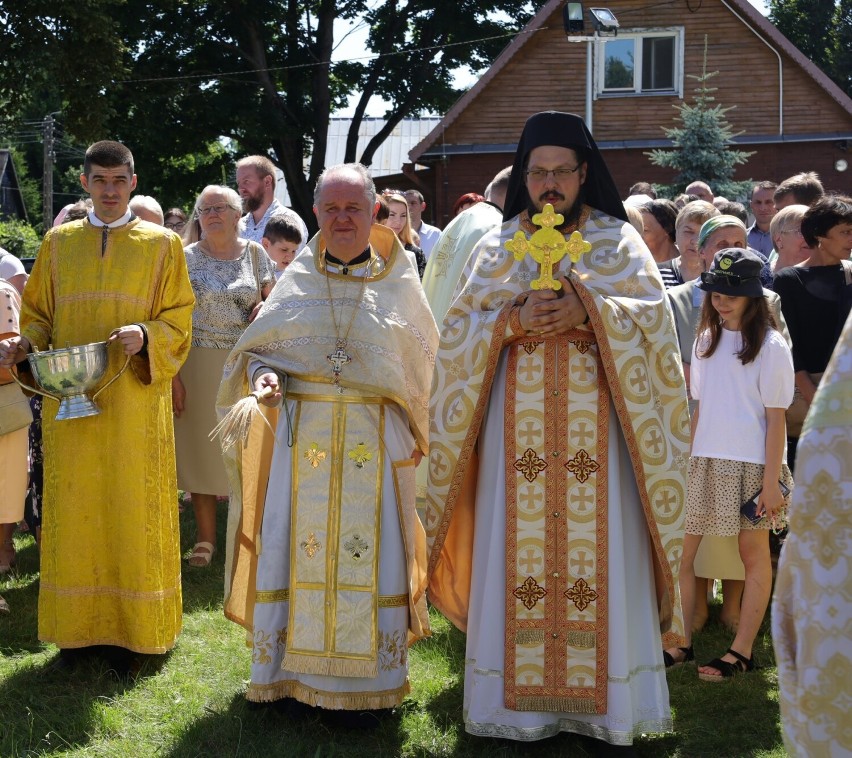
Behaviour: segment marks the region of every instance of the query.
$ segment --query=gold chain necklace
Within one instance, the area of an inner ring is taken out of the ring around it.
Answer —
[[[335,351],[326,357],[332,367],[333,384],[337,390],[338,394],[343,394],[343,388],[340,384],[340,377],[343,366],[351,362],[352,358],[346,351],[348,343],[348,337],[359,309],[360,304],[364,294],[369,271],[362,276],[362,283],[358,300],[353,308],[352,314],[345,333],[341,338],[334,307],[334,299],[332,295],[328,270],[327,256],[324,262],[327,288],[332,319],[336,336]],[[342,300],[345,300],[347,281],[345,285]]]

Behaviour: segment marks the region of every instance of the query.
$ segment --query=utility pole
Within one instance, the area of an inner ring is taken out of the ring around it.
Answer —
[[[44,150],[43,173],[43,225],[45,233],[51,227],[53,220],[53,169],[55,157],[54,144],[54,118],[52,114],[46,116],[43,125],[43,146]]]

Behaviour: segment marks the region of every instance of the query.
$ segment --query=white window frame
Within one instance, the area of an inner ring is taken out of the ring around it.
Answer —
[[[630,97],[667,96],[675,95],[682,100],[683,97],[684,63],[684,26],[619,30],[617,37],[596,37],[595,42],[594,98]],[[663,37],[670,36],[675,38],[674,56],[673,89],[642,91],[642,39],[649,37]],[[634,41],[634,85],[632,89],[604,90],[605,60],[606,41],[630,39]]]

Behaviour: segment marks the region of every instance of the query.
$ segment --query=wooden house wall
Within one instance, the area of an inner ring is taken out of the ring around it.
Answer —
[[[779,86],[778,57],[719,0],[690,4],[697,9],[692,13],[684,0],[649,8],[646,0],[613,0],[609,5],[625,29],[683,26],[685,30],[685,74],[699,75],[702,68],[705,34],[708,40],[707,71],[720,71],[710,82],[719,89],[713,94],[723,106],[736,106],[727,116],[735,129],[753,135],[779,134]],[[560,11],[553,14],[527,44],[520,49],[437,140],[435,145],[500,144],[516,141],[528,115],[548,108],[585,114],[586,70],[586,43],[570,43],[563,34]],[[597,140],[663,139],[662,126],[675,126],[673,105],[684,102],[674,96],[645,95],[621,97],[599,97],[593,104],[593,132]],[[849,131],[852,117],[794,61],[780,50],[783,71],[784,131],[785,135]],[[690,102],[696,81],[684,77],[684,99]]]

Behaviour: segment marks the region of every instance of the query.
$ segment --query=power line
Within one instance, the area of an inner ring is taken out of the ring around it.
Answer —
[[[437,51],[453,47],[470,45],[476,43],[516,37],[522,34],[533,34],[553,27],[540,27],[540,28],[485,37],[459,42],[449,43],[418,48],[409,48],[388,53],[375,54],[338,61],[320,61],[273,67],[241,70],[237,71],[179,75],[173,76],[130,79],[112,82],[116,84],[129,84],[186,80],[211,79],[265,72],[294,70],[327,66],[332,64],[356,62],[365,60],[369,61],[397,56],[410,56],[415,53]]]

